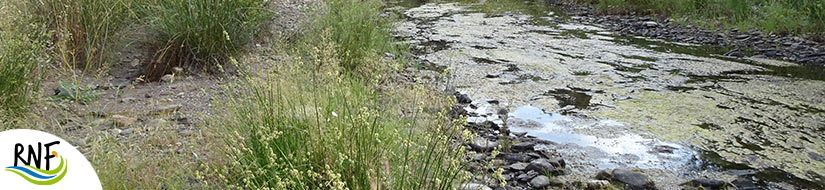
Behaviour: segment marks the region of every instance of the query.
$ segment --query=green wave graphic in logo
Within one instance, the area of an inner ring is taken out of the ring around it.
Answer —
[[[7,167],[6,170],[15,173],[19,175],[26,180],[33,184],[38,185],[51,185],[56,183],[60,181],[66,175],[67,171],[67,162],[60,156],[61,161],[58,167],[54,169],[50,170],[44,170],[30,166],[31,165],[24,165],[24,167],[14,166],[16,167]],[[32,178],[40,179],[42,180],[36,180]],[[41,173],[46,175],[46,176],[39,174]],[[60,173],[60,175],[56,174]]]

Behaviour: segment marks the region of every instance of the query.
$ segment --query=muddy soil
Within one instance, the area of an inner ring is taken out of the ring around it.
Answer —
[[[672,42],[643,37],[622,35],[599,24],[585,23],[552,5],[533,1],[489,1],[480,3],[430,2],[402,1],[389,10],[403,15],[404,19],[396,24],[396,35],[414,49],[418,60],[429,69],[449,72],[451,84],[461,94],[466,94],[476,107],[493,103],[505,111],[499,111],[500,123],[514,132],[554,142],[534,147],[555,151],[565,159],[571,174],[554,177],[568,183],[592,179],[599,171],[620,168],[634,168],[650,177],[659,189],[680,189],[680,185],[693,179],[717,179],[732,183],[741,189],[825,189],[825,103],[821,98],[825,93],[825,70],[817,66],[759,58],[744,58],[725,56],[729,48]]]

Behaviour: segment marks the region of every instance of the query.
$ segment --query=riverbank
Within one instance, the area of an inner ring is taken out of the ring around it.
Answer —
[[[652,16],[645,14],[617,14],[627,12],[606,12],[596,4],[586,4],[572,3],[568,1],[548,0],[548,3],[564,8],[575,19],[585,22],[600,24],[626,35],[636,35],[676,42],[680,42],[716,46],[726,51],[722,55],[734,57],[745,57],[768,58],[816,65],[825,66],[825,45],[822,34],[810,33],[780,35],[776,33],[757,30],[755,29],[745,31],[737,28],[732,29],[723,27],[706,26],[702,27],[678,20],[683,18],[675,18],[663,16]]]

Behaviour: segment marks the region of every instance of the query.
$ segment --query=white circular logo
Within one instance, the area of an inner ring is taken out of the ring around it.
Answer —
[[[25,129],[17,129],[0,132],[0,178],[4,188],[19,189],[103,189],[93,168],[84,155],[63,139],[45,132]]]

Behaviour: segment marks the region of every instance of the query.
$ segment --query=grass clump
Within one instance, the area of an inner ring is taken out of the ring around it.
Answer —
[[[45,35],[40,26],[28,23],[29,19],[23,11],[17,12],[10,11],[17,7],[12,4],[3,4],[0,8],[0,28],[0,62],[0,121],[6,116],[13,116],[18,115],[23,112],[33,99],[34,93],[39,88],[39,71],[43,61],[43,47],[46,43],[41,39]]]
[[[356,73],[367,74],[380,71],[371,71],[378,68],[368,65],[363,64],[372,62],[367,59],[383,56],[383,53],[397,53],[404,49],[392,43],[393,39],[390,31],[392,18],[386,16],[382,16],[383,10],[383,2],[379,0],[331,0],[326,2],[324,9],[319,10],[314,21],[313,31],[306,36],[322,36],[326,32],[337,49],[336,56],[339,61],[340,66],[351,74]],[[320,39],[316,38],[303,38],[303,43],[314,44],[318,44]],[[304,49],[304,53],[312,50]]]
[[[104,66],[106,51],[121,28],[126,25],[128,21],[135,17],[132,8],[139,0],[26,0],[27,10],[33,15],[37,22],[45,24],[49,30],[53,31],[52,41],[56,46],[56,59],[72,69],[78,67],[87,70]]]
[[[411,94],[400,96],[380,92],[374,84],[369,84],[358,78],[341,75],[343,68],[330,67],[316,73],[315,64],[333,62],[338,62],[334,46],[319,49],[312,64],[299,60],[291,64],[279,66],[268,76],[261,79],[252,79],[234,88],[243,90],[242,95],[232,99],[226,107],[230,109],[225,123],[229,152],[234,160],[224,176],[233,176],[218,181],[227,181],[230,185],[246,189],[451,189],[458,180],[461,166],[458,159],[464,151],[451,141],[460,137],[462,125],[455,125],[448,120],[445,112],[429,115],[423,112],[423,103],[411,105],[410,110],[400,111],[402,99],[409,98]]]
[[[270,17],[270,12],[266,10],[268,0],[158,0],[150,4],[149,9],[154,16],[150,23],[151,27],[157,34],[158,48],[152,50],[154,54],[154,59],[146,69],[146,74],[149,80],[159,79],[163,75],[169,72],[174,67],[189,64],[216,64],[226,61],[228,57],[234,55],[249,41],[253,38],[260,28]]]
[[[670,16],[675,16],[683,22],[713,28],[735,28],[744,30],[759,29],[769,32],[792,34],[807,33],[825,33],[825,0],[577,0],[581,2],[597,3],[602,11],[617,13],[628,13],[633,12],[645,14],[656,14]]]
[[[232,161],[220,170],[216,181],[223,181],[233,188],[254,189],[453,189],[467,176],[461,171],[464,151],[460,144],[467,136],[462,125],[449,119],[446,112],[450,101],[441,98],[441,94],[427,88],[383,83],[394,70],[389,68],[397,62],[385,57],[380,53],[391,51],[403,52],[401,48],[393,47],[388,20],[379,16],[382,4],[377,1],[332,0],[314,21],[315,32],[310,32],[296,41],[296,58],[286,63],[277,64],[269,71],[261,72],[230,86],[236,96],[229,98],[223,107],[227,108],[221,119],[226,141],[226,149]]]

